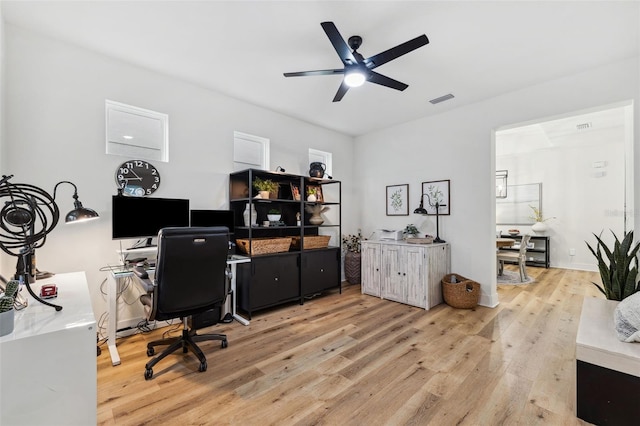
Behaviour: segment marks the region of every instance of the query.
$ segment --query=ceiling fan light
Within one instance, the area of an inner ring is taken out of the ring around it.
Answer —
[[[344,78],[344,82],[350,87],[358,87],[362,85],[363,85],[366,80],[366,78],[364,74],[358,71],[352,71],[354,72],[347,73]]]

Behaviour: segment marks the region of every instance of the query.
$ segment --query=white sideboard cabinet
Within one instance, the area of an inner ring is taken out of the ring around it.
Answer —
[[[423,308],[428,309],[443,302],[441,286],[441,279],[450,272],[450,244],[413,244],[400,241],[362,241],[361,247],[362,255],[362,278],[361,289],[362,293]]]

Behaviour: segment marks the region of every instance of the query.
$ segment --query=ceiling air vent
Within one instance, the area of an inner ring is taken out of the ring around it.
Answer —
[[[576,127],[577,131],[586,130],[592,127],[592,123],[591,122],[587,122],[585,123],[577,124]]]
[[[454,98],[454,95],[452,94],[447,94],[440,97],[433,99],[429,101],[430,103],[435,104],[443,102],[450,99]]]

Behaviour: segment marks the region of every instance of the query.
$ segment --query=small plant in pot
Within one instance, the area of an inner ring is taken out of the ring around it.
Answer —
[[[280,210],[276,209],[270,209],[268,212],[267,217],[270,222],[276,222],[280,220],[281,218],[281,214]]]
[[[408,224],[403,231],[403,233],[405,236],[405,238],[414,238],[419,234],[419,230],[418,229],[415,225],[411,224]]]
[[[605,296],[607,299],[612,300],[620,301],[640,290],[637,280],[638,272],[638,261],[637,254],[640,247],[640,242],[632,247],[633,239],[633,230],[625,234],[621,242],[612,230],[615,241],[613,249],[609,248],[598,235],[594,234],[597,241],[597,245],[595,250],[589,243],[586,243],[592,254],[596,257],[603,286],[593,283]]]
[[[279,184],[269,179],[261,179],[260,177],[256,177],[253,183],[254,188],[259,192],[261,198],[269,198],[269,194],[276,194]]]
[[[14,326],[14,318],[15,312],[14,307],[15,297],[18,291],[19,286],[19,282],[15,280],[10,280],[7,284],[4,295],[0,296],[0,337],[13,332]]]

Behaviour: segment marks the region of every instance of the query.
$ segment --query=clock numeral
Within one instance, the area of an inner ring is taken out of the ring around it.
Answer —
[[[133,163],[129,162],[126,162],[125,165],[127,169],[130,169],[134,167]]]
[[[157,175],[157,170],[154,168],[151,169],[151,174],[153,175]]]
[[[146,192],[147,195],[150,195],[152,193],[151,189],[147,189]]]
[[[151,188],[156,189],[157,189],[157,185],[155,184],[154,183],[151,187]]]
[[[142,167],[146,164],[143,161],[137,160],[135,162],[135,167]],[[147,169],[148,167],[148,162],[147,164]]]
[[[120,168],[119,171],[120,175],[127,174],[129,173],[129,169],[125,168]]]
[[[159,177],[156,176],[154,179],[154,182],[158,183],[160,181]]]

